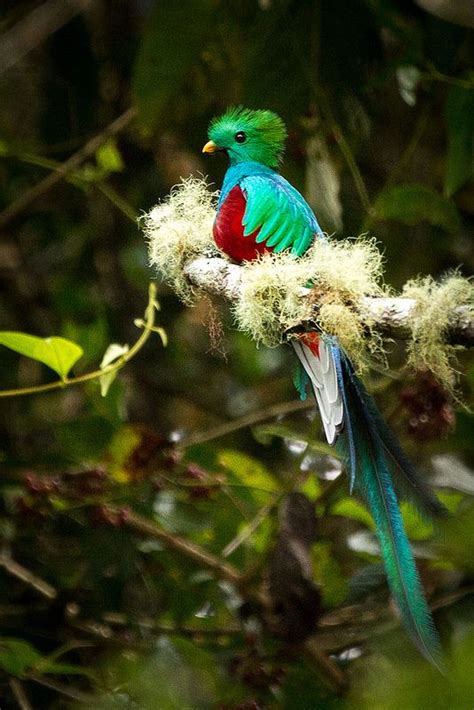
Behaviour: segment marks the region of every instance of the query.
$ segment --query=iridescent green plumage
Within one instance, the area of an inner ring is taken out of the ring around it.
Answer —
[[[289,248],[296,256],[301,256],[308,248],[316,235],[322,232],[313,212],[303,197],[293,186],[274,170],[279,164],[284,148],[286,130],[282,121],[275,113],[265,110],[254,111],[240,107],[231,109],[211,123],[208,136],[218,149],[228,153],[230,162],[221,197],[221,204],[231,188],[238,184],[246,196],[246,209],[242,221],[245,237],[259,230],[255,241],[278,253]],[[236,140],[239,135],[243,136],[243,143]]]
[[[255,161],[272,168],[277,168],[281,160],[284,149],[284,143],[287,135],[285,125],[278,115],[270,111],[264,110],[252,110],[239,107],[233,107],[222,116],[212,120],[209,130],[209,138],[221,149],[225,150],[228,154],[231,165],[248,161]],[[238,132],[243,132],[247,135],[245,143],[237,143],[234,136]]]
[[[297,256],[303,255],[313,241],[315,235],[321,231],[310,208],[299,192],[278,175],[276,180],[270,179],[266,176],[247,176],[241,182],[241,186],[247,197],[247,206],[243,220],[244,230],[244,235],[249,235],[257,229],[261,229],[256,238],[257,243],[265,242],[267,247],[272,248],[275,253],[288,249]]]

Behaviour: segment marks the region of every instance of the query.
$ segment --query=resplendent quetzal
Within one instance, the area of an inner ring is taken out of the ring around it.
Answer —
[[[395,479],[400,496],[413,498],[427,512],[440,512],[442,506],[419,477],[377,409],[375,403],[356,374],[350,360],[334,338],[314,330],[292,339],[291,343],[315,395],[326,436],[330,445],[337,445],[345,460],[350,476],[350,485],[364,496],[372,513],[391,591],[401,613],[405,627],[424,656],[436,665],[440,663],[440,647],[437,634],[425,599],[408,539],[405,532],[394,487]],[[315,239],[323,237],[322,231],[312,210],[301,194],[277,172],[283,152],[286,135],[285,125],[275,113],[265,110],[252,110],[236,107],[211,122],[208,141],[202,151],[206,153],[225,152],[231,164],[225,175],[213,229],[214,238],[218,247],[235,262],[257,259],[263,252],[287,250],[296,257],[303,255]]]

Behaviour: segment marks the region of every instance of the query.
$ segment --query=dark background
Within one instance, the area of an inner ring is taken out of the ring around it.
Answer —
[[[234,329],[226,305],[203,300],[190,310],[158,280],[159,324],[168,332],[167,349],[155,334],[121,372],[103,399],[97,381],[40,394],[1,399],[0,494],[0,705],[6,708],[211,708],[253,710],[260,708],[471,708],[473,700],[474,446],[472,419],[463,405],[453,403],[429,374],[403,371],[403,345],[391,344],[390,377],[375,371],[367,381],[403,445],[455,515],[432,526],[407,507],[404,511],[425,587],[449,659],[446,678],[426,665],[396,623],[367,512],[349,493],[310,409],[300,409],[291,382],[291,360],[285,349],[260,348]],[[440,276],[453,267],[470,276],[473,264],[474,13],[470,2],[452,2],[449,17],[439,18],[428,10],[437,3],[381,0],[116,0],[2,2],[0,14],[0,320],[2,330],[70,338],[85,350],[73,374],[96,370],[109,343],[132,343],[141,335],[133,321],[145,311],[149,278],[146,245],[135,220],[189,173],[203,173],[220,186],[226,163],[200,155],[209,120],[232,103],[277,110],[287,123],[289,135],[283,172],[309,199],[325,230],[338,236],[376,235],[386,258],[386,282],[397,288],[419,273]],[[40,385],[57,377],[40,363],[1,348],[0,387],[4,390]],[[467,354],[460,353],[459,399],[469,402],[474,370]],[[74,167],[52,186],[42,181],[74,155]],[[208,332],[216,320],[223,322],[223,340],[212,344]],[[238,580],[234,585],[219,560],[235,567]],[[199,557],[201,548],[217,556],[214,562]],[[215,428],[233,421],[226,434]],[[125,113],[120,130],[112,123]]]

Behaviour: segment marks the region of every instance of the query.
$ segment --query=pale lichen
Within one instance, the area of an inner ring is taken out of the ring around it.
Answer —
[[[369,357],[381,353],[381,341],[362,317],[358,308],[359,299],[365,295],[378,296],[386,293],[382,284],[382,257],[373,240],[362,238],[343,242],[324,240],[315,242],[303,257],[297,258],[288,253],[266,254],[256,261],[247,263],[242,267],[242,285],[240,297],[234,305],[234,313],[238,327],[248,333],[257,341],[269,346],[279,345],[287,336],[287,331],[306,321],[311,321],[322,330],[336,336],[360,370],[366,367]]]
[[[336,336],[360,372],[364,370],[374,357],[384,357],[384,347],[376,323],[367,320],[367,312],[362,312],[360,304],[365,296],[380,297],[391,295],[383,283],[383,258],[374,240],[364,236],[342,241],[318,239],[303,257],[296,258],[289,253],[274,254],[268,253],[253,261],[242,264],[240,285],[233,290],[233,310],[237,327],[249,334],[257,343],[275,347],[292,336],[292,329],[306,325]],[[192,303],[196,295],[195,290],[185,274],[184,266],[204,255],[219,255],[212,238],[212,229],[218,193],[209,191],[205,180],[191,177],[172,189],[171,194],[140,220],[149,245],[150,263],[157,268],[159,274],[187,304]],[[454,359],[455,349],[447,340],[449,325],[454,307],[474,304],[473,284],[456,273],[437,283],[430,277],[410,281],[403,289],[402,296],[417,301],[410,315],[410,338],[407,344],[408,364],[416,370],[430,370],[448,390],[453,392],[455,381]]]
[[[148,242],[150,264],[156,268],[160,277],[174,289],[180,298],[188,304],[192,302],[194,294],[192,286],[184,274],[183,267],[186,262],[205,253],[217,252],[212,236],[212,225],[215,215],[218,192],[210,192],[205,180],[201,178],[189,177],[173,188],[168,196],[140,219],[141,226]]]
[[[297,259],[287,253],[266,253],[255,261],[247,262],[242,266],[240,296],[232,306],[238,328],[246,332],[258,343],[262,343],[268,346],[275,346],[283,342],[287,330],[311,318],[313,306],[309,298],[302,298],[303,288],[309,277],[310,272],[306,258]]]
[[[452,273],[437,283],[431,276],[422,277],[406,282],[401,296],[414,299],[416,304],[411,313],[409,323],[411,334],[407,344],[408,365],[417,370],[429,370],[449,392],[454,393],[456,381],[455,354],[459,347],[451,345],[448,338],[450,322],[452,318],[454,309],[460,306],[466,306],[474,309],[474,285],[472,280],[465,279],[457,273]]]

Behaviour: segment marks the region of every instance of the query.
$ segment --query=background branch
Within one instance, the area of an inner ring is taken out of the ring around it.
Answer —
[[[93,155],[105,142],[125,129],[136,116],[136,109],[132,106],[119,116],[102,131],[91,139],[78,151],[46,177],[27,191],[22,194],[0,214],[0,228],[2,228],[13,219],[18,216],[37,199],[51,189],[57,183],[75,171],[85,160]]]
[[[33,49],[39,46],[52,34],[72,19],[77,14],[87,9],[91,4],[91,0],[47,0],[19,21],[11,28],[2,34],[0,41],[0,74],[16,64]]]

